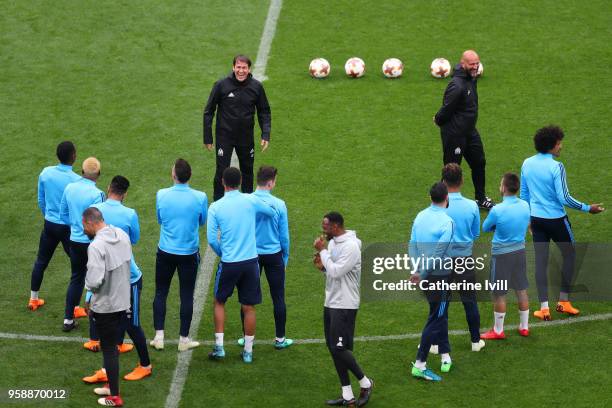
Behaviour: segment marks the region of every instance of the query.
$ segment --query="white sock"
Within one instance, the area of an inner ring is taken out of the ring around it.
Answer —
[[[348,401],[354,399],[354,396],[353,391],[350,385],[346,386],[342,386],[342,393],[343,399]]]
[[[244,350],[249,353],[252,353],[253,346],[254,340],[254,336],[245,335],[244,338],[245,339]]]
[[[154,340],[164,340],[164,330],[156,330],[154,338]]]
[[[285,341],[285,337],[280,338],[278,337],[275,338],[276,342],[277,342],[281,343]]]
[[[522,329],[528,329],[529,309],[528,309],[524,311],[519,310],[520,321],[519,328]]]
[[[449,353],[444,353],[442,354],[441,355],[441,362],[444,363],[452,363],[451,358]]]
[[[31,297],[29,298],[37,300],[39,297],[39,291],[31,291]]]
[[[502,313],[494,312],[494,329],[495,333],[499,334],[503,332],[504,321],[505,317],[505,313]]]
[[[179,341],[179,342],[184,343],[188,343],[190,341],[189,337],[180,336]]]
[[[101,369],[106,375],[106,371],[104,367],[102,367]]]
[[[549,308],[548,301],[544,301],[546,302],[541,302],[541,309],[546,309],[544,308],[548,309]]]
[[[416,360],[414,364],[414,366],[421,370],[425,370],[426,368],[426,362],[420,361],[421,360]]]
[[[222,332],[220,333],[215,333],[215,345],[223,347],[224,339],[224,333]]]
[[[363,378],[359,380],[360,387],[363,388],[370,388],[371,386],[371,382],[369,378],[366,377],[365,374]]]
[[[72,324],[74,321],[71,319],[64,319],[64,324]]]
[[[570,293],[561,291],[559,297],[559,301],[569,301],[569,294]]]

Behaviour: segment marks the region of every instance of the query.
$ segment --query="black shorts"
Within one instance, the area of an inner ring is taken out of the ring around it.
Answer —
[[[232,294],[235,286],[238,291],[238,296],[239,302],[243,305],[252,305],[261,304],[262,298],[260,283],[260,271],[257,257],[249,260],[237,262],[220,262],[216,274],[214,291],[216,300],[221,303],[225,303]]]
[[[498,283],[497,287],[492,290],[493,294],[498,295],[505,295],[509,289],[520,290],[526,290],[528,287],[526,253],[525,249],[521,249],[513,252],[499,255],[493,255],[491,262],[491,275],[490,280],[491,284]]]
[[[330,350],[335,349],[342,349],[353,350],[353,342],[356,318],[358,309],[337,309],[325,307],[324,310],[324,325],[325,337],[327,346]]]

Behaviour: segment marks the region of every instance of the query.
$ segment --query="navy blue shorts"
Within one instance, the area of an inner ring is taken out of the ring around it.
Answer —
[[[527,265],[525,248],[514,252],[498,255],[493,255],[491,262],[491,272],[490,283],[499,283],[498,287],[491,292],[496,295],[505,295],[509,289],[520,290],[525,290],[529,287],[527,276]]]
[[[258,258],[238,262],[220,262],[216,274],[214,291],[216,300],[221,303],[225,303],[232,294],[235,286],[238,291],[238,296],[239,302],[243,305],[256,305],[262,303],[262,297],[260,285],[260,274]]]

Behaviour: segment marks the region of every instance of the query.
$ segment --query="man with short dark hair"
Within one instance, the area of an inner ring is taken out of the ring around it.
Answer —
[[[243,55],[237,55],[233,61],[233,69],[229,76],[216,82],[213,87],[203,113],[203,133],[204,145],[209,151],[213,151],[213,137],[212,124],[217,108],[216,125],[216,171],[214,179],[214,201],[220,200],[224,193],[224,188],[222,184],[222,173],[230,166],[233,149],[236,150],[242,175],[242,192],[247,193],[253,192],[254,136],[254,116],[256,110],[259,124],[262,132],[261,137],[262,152],[266,150],[270,141],[271,119],[270,107],[262,84],[251,75],[251,60]]]
[[[93,293],[89,307],[95,324],[100,336],[100,344],[103,354],[104,365],[108,378],[108,387],[95,388],[93,392],[104,397],[98,400],[99,404],[105,406],[122,406],[123,402],[119,392],[119,361],[116,343],[120,328],[126,316],[126,312],[130,307],[130,263],[132,256],[130,240],[127,234],[119,228],[106,224],[100,210],[94,207],[89,207],[82,213],[82,223],[84,232],[92,241],[88,248],[88,258],[85,285],[87,289]]]
[[[355,231],[345,229],[343,216],[336,212],[330,212],[323,217],[322,227],[324,235],[314,240],[314,246],[317,252],[314,261],[315,266],[322,271],[326,279],[324,313],[324,327],[326,343],[334,362],[341,385],[341,394],[339,398],[326,401],[327,405],[353,407],[366,405],[370,398],[373,388],[373,381],[366,377],[353,354],[353,342],[356,318],[360,303],[361,249],[361,242],[357,237]],[[353,373],[360,383],[360,394],[357,401],[354,396],[350,381],[349,372]]]
[[[225,358],[224,341],[225,313],[225,303],[233,293],[235,287],[238,291],[238,297],[244,317],[244,348],[241,354],[245,363],[251,363],[256,323],[255,305],[261,303],[260,274],[258,260],[256,236],[256,216],[278,217],[276,210],[252,194],[242,194],[238,191],[241,181],[241,173],[237,168],[229,167],[224,170],[222,180],[225,191],[224,196],[210,206],[207,228],[207,237],[209,245],[221,259],[215,276],[214,301],[215,345],[208,358],[218,360]]]
[[[290,242],[287,209],[284,201],[272,195],[272,190],[276,187],[277,175],[277,169],[272,166],[261,166],[257,173],[257,188],[253,195],[274,208],[279,216],[269,217],[262,215],[256,215],[256,236],[258,259],[260,272],[265,271],[273,304],[276,337],[274,343],[275,349],[283,349],[293,345],[293,340],[285,337],[286,317],[285,290],[285,271],[289,256],[289,248]],[[238,342],[241,346],[245,345],[242,337]]]
[[[480,234],[480,213],[476,203],[462,196],[461,189],[463,182],[462,169],[457,163],[448,163],[442,170],[442,181],[446,184],[448,191],[448,207],[446,211],[453,221],[455,227],[453,241],[450,252],[451,256],[455,258],[471,258],[473,254],[473,244]],[[480,318],[475,290],[458,290],[463,305],[470,334],[472,351],[479,351],[486,345],[480,338]],[[475,270],[471,268],[459,273],[453,270],[451,276],[451,281],[459,283],[472,284],[476,282]]]
[[[518,176],[512,173],[506,173],[503,177],[500,184],[500,191],[503,197],[503,201],[492,209],[483,224],[483,232],[495,231],[492,243],[491,273],[490,282],[498,286],[493,290],[494,308],[494,327],[487,332],[482,334],[481,338],[493,340],[505,339],[504,322],[506,311],[506,296],[508,287],[516,291],[518,302],[520,323],[518,329],[519,335],[526,337],[529,335],[528,323],[529,313],[529,305],[527,291],[528,286],[527,273],[527,265],[525,249],[525,237],[530,221],[529,204],[517,197],[520,182]]]
[[[430,284],[447,284],[452,270],[445,268],[445,259],[450,257],[449,251],[454,233],[454,221],[444,212],[448,205],[448,191],[445,183],[437,182],[430,188],[431,205],[419,213],[413,223],[409,246],[409,255],[413,258],[422,258],[424,262],[419,266],[419,270],[413,272],[410,281],[415,284],[422,280],[426,280]],[[449,372],[452,366],[448,336],[448,307],[450,296],[449,291],[428,289],[424,292],[429,304],[429,315],[421,336],[415,363],[412,368],[412,377],[433,381],[441,381],[442,378],[426,367],[426,363],[430,348],[432,344],[438,344],[442,362],[441,367],[441,372]],[[430,257],[433,261],[424,261]]]
[[[540,310],[534,311],[534,316],[542,320],[551,320],[548,302],[548,282],[547,269],[550,239],[554,241],[562,252],[563,262],[561,271],[562,281],[556,311],[571,315],[579,315],[579,310],[573,306],[569,300],[575,264],[575,252],[573,232],[564,206],[593,214],[604,211],[602,204],[588,204],[580,202],[571,196],[567,185],[565,169],[562,163],[553,159],[560,156],[564,134],[560,127],[551,125],[538,130],[534,137],[534,143],[537,154],[525,160],[521,169],[521,198],[530,204],[531,228],[535,248],[536,278],[539,300],[541,305]]]
[[[478,111],[477,76],[480,60],[478,54],[472,50],[467,50],[462,55],[460,63],[455,69],[453,76],[445,91],[442,106],[434,117],[434,123],[440,127],[443,149],[443,164],[454,163],[460,164],[464,156],[472,171],[472,180],[474,185],[476,201],[479,207],[488,210],[493,207],[494,203],[485,193],[485,167],[486,163],[483,145],[480,135],[476,127]]]
[[[60,218],[60,204],[63,193],[67,185],[81,178],[73,172],[72,167],[76,159],[76,149],[73,143],[69,141],[59,143],[56,149],[56,154],[60,164],[47,167],[40,173],[38,180],[38,205],[44,218],[44,225],[40,236],[38,254],[31,275],[31,292],[28,309],[34,311],[45,304],[44,299],[39,298],[39,292],[46,269],[60,241],[66,254],[70,257],[70,227]]]
[[[151,375],[152,368],[147,347],[146,338],[140,323],[140,301],[142,289],[142,273],[132,256],[130,263],[130,308],[128,312],[128,319],[124,320],[117,340],[119,351],[124,352],[129,351],[135,346],[139,357],[139,365],[130,373],[123,377],[127,380],[139,380]],[[108,188],[108,196],[105,202],[93,205],[101,211],[106,223],[121,229],[129,236],[131,245],[135,245],[140,240],[140,228],[138,216],[135,210],[123,205],[130,183],[126,177],[117,174],[112,180]],[[97,352],[100,346],[99,337],[94,324],[90,324],[90,340],[84,344],[84,348]],[[107,381],[104,369],[96,371],[92,376],[83,378],[84,382],[90,383]],[[127,331],[134,344],[134,346],[123,342],[125,331]]]
[[[193,341],[188,337],[193,313],[193,297],[198,267],[200,261],[199,250],[199,227],[206,223],[208,199],[205,193],[191,188],[188,183],[191,177],[191,167],[187,161],[179,158],[175,162],[172,168],[173,187],[162,189],[157,192],[156,199],[156,210],[158,222],[160,226],[160,236],[156,258],[156,283],[155,296],[153,304],[155,336],[150,345],[159,350],[164,349],[164,332],[167,298],[174,273],[178,270],[180,298],[180,325],[178,351],[184,351],[199,346],[199,342]]]
[[[66,186],[60,204],[60,219],[71,227],[70,240],[71,275],[70,282],[67,289],[65,312],[62,331],[68,332],[77,327],[75,317],[86,317],[87,313],[84,308],[78,307],[84,287],[85,275],[87,271],[88,247],[91,239],[83,232],[82,213],[90,206],[104,201],[106,195],[96,187],[96,182],[99,178],[101,169],[100,162],[94,157],[89,157],[82,163],[82,178]]]

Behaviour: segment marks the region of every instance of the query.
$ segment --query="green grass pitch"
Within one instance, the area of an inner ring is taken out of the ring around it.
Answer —
[[[610,113],[612,9],[608,1],[470,2],[418,1],[284,1],[267,67],[265,86],[274,116],[270,151],[256,154],[256,165],[272,164],[280,168],[276,194],[286,200],[289,210],[292,245],[287,277],[288,336],[299,339],[322,338],[323,279],[311,265],[312,241],[319,232],[322,214],[338,209],[364,242],[406,242],[414,215],[428,203],[427,189],[438,177],[442,159],[439,132],[432,122],[447,81],[431,78],[428,68],[434,57],[445,57],[455,65],[463,49],[476,48],[486,69],[479,83],[480,113],[478,125],[486,148],[488,194],[497,199],[498,178],[506,171],[519,171],[522,161],[533,153],[531,137],[537,128],[550,123],[560,124],[566,132],[562,157],[572,194],[583,201],[612,203],[609,185],[611,164]],[[78,147],[77,169],[85,157],[95,155],[102,163],[101,188],[105,189],[114,174],[126,175],[132,183],[126,204],[139,212],[143,239],[133,250],[145,277],[141,319],[148,337],[152,337],[155,250],[159,231],[155,217],[155,191],[171,184],[170,171],[173,160],[182,156],[193,165],[192,186],[211,195],[215,156],[202,148],[202,109],[214,81],[229,72],[233,55],[244,52],[255,59],[269,3],[265,1],[54,1],[2,1],[0,20],[0,229],[0,332],[63,336],[60,330],[69,271],[68,259],[58,251],[46,273],[41,294],[48,304],[34,314],[26,310],[31,268],[36,254],[42,219],[36,205],[36,179],[42,167],[53,164],[57,142],[70,138]],[[377,381],[371,407],[430,406],[601,406],[608,397],[607,385],[612,383],[609,320],[533,329],[531,338],[523,339],[512,333],[504,343],[489,342],[483,352],[471,353],[467,336],[452,336],[454,370],[439,384],[420,383],[408,376],[418,339],[357,343],[355,353],[366,373]],[[232,343],[240,334],[238,307],[235,298],[228,303],[227,359],[219,365],[206,360],[207,346],[194,351],[180,406],[254,407],[317,406],[340,392],[330,355],[322,344],[304,344],[279,352],[262,343],[256,347],[254,364],[245,367]],[[59,406],[81,407],[96,404],[92,392],[79,379],[100,366],[102,356],[83,350],[79,344],[0,339],[0,389],[68,389],[71,397]],[[364,302],[358,316],[357,335],[384,335],[420,332],[426,316],[426,305],[406,302]],[[163,407],[178,358],[173,346],[160,353],[151,349],[154,375],[144,381],[121,384],[126,406]],[[578,242],[609,242],[612,222],[607,212],[597,216],[574,212],[569,213]],[[257,339],[273,338],[272,306],[264,283],[264,302],[258,309]],[[178,335],[178,293],[176,279],[169,297],[166,331],[170,338]],[[398,57],[406,64],[403,78],[384,80],[379,66],[388,57]],[[314,57],[328,58],[333,68],[329,79],[310,79],[307,66]],[[359,55],[367,64],[366,76],[354,81],[343,74],[344,61]],[[212,307],[209,292],[197,338],[212,340]],[[466,329],[460,304],[450,306],[450,329]],[[611,303],[580,303],[584,315],[609,312]],[[492,324],[491,305],[481,303],[482,329]],[[121,357],[121,374],[134,368],[136,352]],[[68,336],[87,336],[87,323]],[[517,323],[516,312],[508,312],[508,323]],[[466,183],[465,196],[472,197],[471,183]],[[433,355],[429,364],[437,370],[438,359]],[[35,406],[24,401],[15,406]]]

